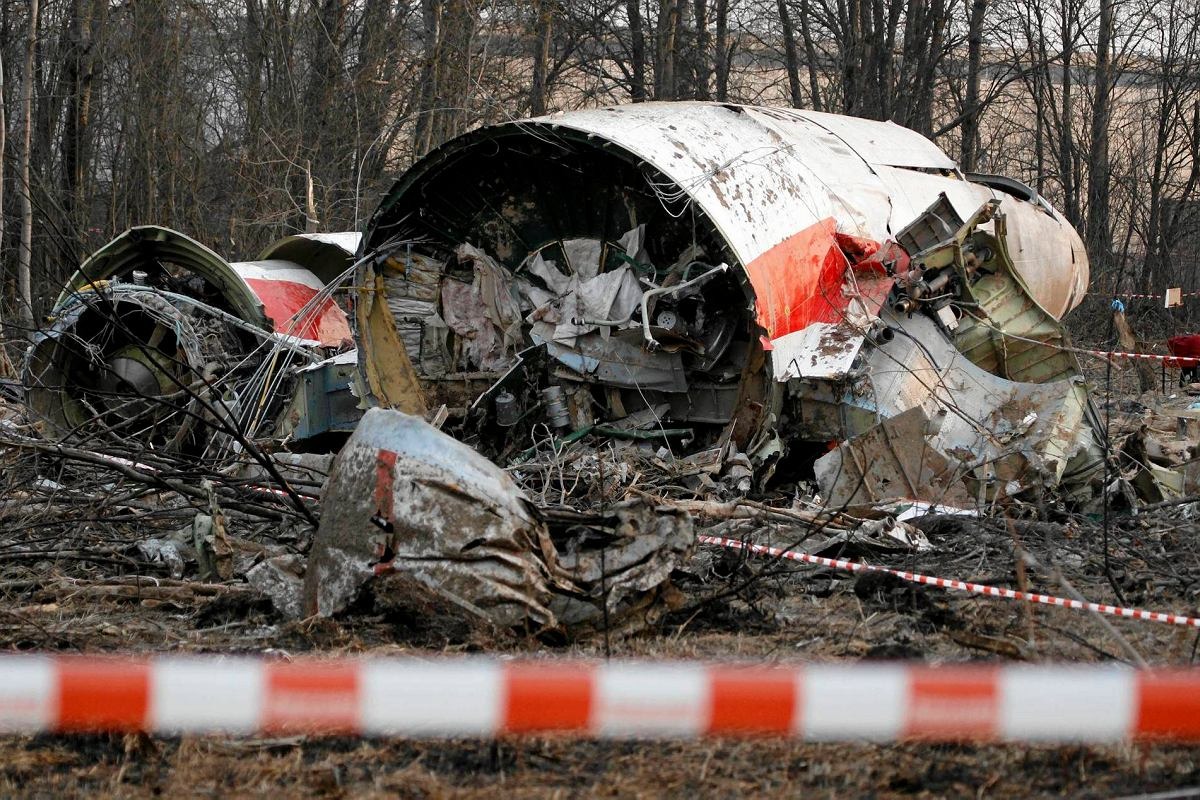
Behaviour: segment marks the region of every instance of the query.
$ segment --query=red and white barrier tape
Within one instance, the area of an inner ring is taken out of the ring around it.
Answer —
[[[158,733],[317,733],[417,737],[492,737],[500,735],[561,733],[601,738],[690,738],[702,735],[781,735],[816,740],[980,740],[1105,742],[1136,738],[1200,741],[1200,670],[1139,671],[1117,666],[930,666],[895,664],[844,664],[769,666],[718,665],[689,662],[532,662],[473,659],[379,659],[276,662],[237,657],[167,657],[148,660],[0,655],[0,731],[11,733],[106,731],[144,731]]]
[[[1162,300],[1166,297],[1166,293],[1152,294],[1141,294],[1125,293],[1116,296],[1120,297],[1134,299],[1147,299]],[[1191,297],[1196,297],[1200,296],[1200,291],[1192,291],[1188,292],[1181,292],[1179,296],[1182,298]]]
[[[1200,619],[1172,613],[1155,612],[1027,592],[957,580],[935,577],[852,561],[826,558],[764,545],[748,543],[740,540],[703,535],[696,538],[703,543],[808,563],[851,572],[871,572],[888,574],[906,581],[986,596],[1025,601],[1060,607],[1101,613],[1131,619],[1194,627],[1200,627]]]
[[[1109,358],[1125,358],[1162,361],[1171,362],[1171,366],[1182,366],[1200,363],[1200,357],[1195,357],[1168,355],[1114,351],[1105,351],[1075,348],[1075,352]]]

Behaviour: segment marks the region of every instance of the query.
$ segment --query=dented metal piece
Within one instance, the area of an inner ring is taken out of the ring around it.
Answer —
[[[529,621],[538,627],[556,624],[548,605],[553,576],[547,562],[552,549],[545,529],[511,478],[473,449],[448,437],[418,418],[395,411],[369,410],[335,461],[324,499],[321,523],[316,535],[305,580],[304,601],[305,613],[335,614],[345,609],[364,583],[375,576],[393,573],[420,586],[477,619],[507,628]]]
[[[547,509],[540,514],[508,474],[478,453],[416,417],[389,410],[370,409],[337,458],[322,502],[323,512],[305,577],[304,607],[307,614],[333,615],[344,611],[368,583],[377,582],[390,602],[437,609],[439,614],[494,631],[518,629],[538,633],[597,624],[602,619],[639,627],[650,621],[644,614],[695,544],[690,518],[684,512],[660,511],[641,503],[619,505],[599,516]]]

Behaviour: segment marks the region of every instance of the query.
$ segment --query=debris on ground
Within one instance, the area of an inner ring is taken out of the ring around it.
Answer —
[[[414,609],[488,630],[568,638],[598,626],[634,631],[671,612],[677,574],[695,550],[695,529],[750,536],[770,524],[823,551],[926,551],[931,543],[900,517],[931,509],[1023,515],[1057,501],[1073,512],[1174,501],[1188,496],[1197,427],[1103,422],[1059,318],[1081,300],[1088,269],[1075,232],[1036,193],[932,174],[900,196],[889,189],[888,170],[954,167],[923,138],[893,126],[820,114],[701,104],[645,105],[478,130],[455,141],[456,160],[431,157],[413,167],[385,199],[363,233],[290,236],[248,262],[229,261],[176,231],[145,225],[122,234],[79,266],[27,355],[23,382],[33,427],[12,427],[12,451],[113,472],[118,480],[147,483],[180,524],[138,544],[138,554],[178,578],[193,571],[202,581],[252,580],[285,616],[336,615],[375,605]],[[734,162],[693,175],[736,134],[740,146],[758,139],[802,141],[827,161],[780,151],[778,170],[746,170]],[[299,545],[292,550],[250,545],[239,526],[254,518],[279,520]],[[809,173],[845,188],[829,207],[770,201],[804,195]],[[581,179],[599,201],[577,218],[557,213]],[[876,190],[893,198],[886,213],[876,207]]]
[[[1118,628],[1063,609],[996,605],[925,587],[699,545],[700,534],[982,583],[1193,614],[1200,600],[1200,410],[1188,395],[1103,396],[1093,391],[1060,319],[1083,299],[1089,269],[1077,234],[1040,196],[990,176],[965,176],[926,139],[893,125],[801,111],[711,104],[643,104],[478,129],[451,142],[403,175],[363,233],[291,236],[248,262],[230,261],[176,231],[150,226],[129,230],[81,264],[26,353],[22,382],[0,385],[0,592],[7,601],[0,636],[10,648],[270,651],[483,648],[509,653],[565,644],[589,654],[845,658],[1146,660],[1190,664],[1195,643],[1169,628]]]

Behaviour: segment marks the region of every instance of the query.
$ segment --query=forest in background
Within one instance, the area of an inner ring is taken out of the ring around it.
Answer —
[[[173,226],[229,257],[252,258],[266,243],[293,232],[360,228],[385,189],[416,157],[474,126],[562,110],[653,100],[706,100],[801,107],[895,121],[931,137],[968,170],[1020,178],[1046,196],[1081,231],[1092,260],[1095,309],[1115,293],[1160,292],[1169,285],[1196,291],[1200,214],[1200,8],[1189,0],[256,0],[1,0],[0,28],[0,318],[22,328],[38,316],[82,258],[133,224]],[[1200,319],[1195,302],[1169,315],[1151,303],[1131,307],[1131,317],[1145,329],[1171,329]]]

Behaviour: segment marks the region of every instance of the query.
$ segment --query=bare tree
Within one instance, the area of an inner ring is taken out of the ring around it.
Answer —
[[[1113,69],[1112,60],[1114,0],[1100,0],[1100,9],[1093,75],[1093,97],[1090,124],[1091,141],[1087,154],[1087,212],[1086,238],[1092,258],[1105,266],[1111,258],[1112,242],[1109,214],[1109,196],[1111,180],[1111,165],[1109,159],[1110,113],[1113,85]]]
[[[67,23],[67,42],[64,75],[66,101],[61,142],[61,180],[66,240],[63,244],[70,263],[83,259],[82,247],[87,225],[88,203],[86,178],[92,147],[90,131],[96,63],[95,34],[102,30],[108,15],[109,3],[92,0],[72,0]]]
[[[531,83],[529,96],[530,115],[537,116],[545,114],[547,109],[547,82],[556,0],[538,0],[535,5],[535,17],[532,58],[533,62]]]
[[[715,15],[715,66],[716,86],[715,99],[724,102],[728,100],[730,63],[732,54],[732,48],[730,44],[728,23],[729,19],[730,0],[716,0]]]
[[[3,57],[3,47],[0,47],[0,252],[2,252],[5,232],[4,200],[5,194],[5,169],[7,154],[6,132],[7,132],[5,80]],[[0,332],[4,327],[3,291],[0,283]],[[3,265],[0,260],[0,269]]]
[[[804,103],[801,88],[799,69],[799,60],[794,27],[791,19],[788,0],[778,0],[778,11],[784,48],[785,60],[791,103],[793,107],[802,107]]]
[[[17,317],[27,330],[31,330],[33,325],[32,284],[32,265],[33,211],[31,164],[32,160],[32,135],[34,123],[35,63],[39,21],[39,0],[29,0],[28,22],[22,96],[22,146],[20,155],[18,191],[22,200],[20,242],[18,253],[17,282]]]
[[[977,169],[979,138],[979,122],[982,110],[980,106],[980,87],[984,30],[984,23],[989,0],[972,0],[968,34],[968,58],[962,127],[961,164],[964,170],[970,172]]]
[[[695,97],[699,100],[711,100],[711,81],[713,69],[713,64],[711,51],[712,41],[709,25],[708,0],[695,0],[693,10],[696,33],[695,53],[693,55],[693,81],[695,89]]]
[[[659,10],[657,20],[655,40],[654,99],[663,100],[676,99],[678,87],[676,69],[680,36],[683,23],[683,15],[686,8],[686,0],[659,0]]]
[[[631,67],[631,99],[635,102],[641,102],[647,100],[646,85],[647,67],[643,20],[639,0],[628,0],[626,4],[626,11],[630,44],[629,48]]]

